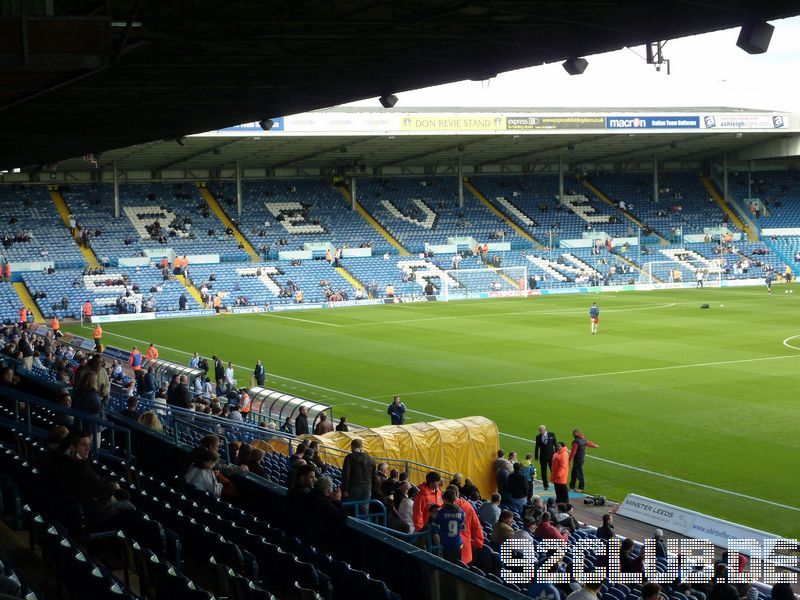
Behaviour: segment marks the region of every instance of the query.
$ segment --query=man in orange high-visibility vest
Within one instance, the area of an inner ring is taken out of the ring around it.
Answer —
[[[156,347],[151,343],[145,355],[148,361],[151,361],[158,358],[159,357],[159,353]]]
[[[103,331],[99,323],[97,323],[94,329],[93,333],[93,337],[95,344],[95,351],[102,352],[102,345],[101,340]]]

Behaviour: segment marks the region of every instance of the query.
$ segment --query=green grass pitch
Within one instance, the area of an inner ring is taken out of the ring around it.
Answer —
[[[160,347],[162,357],[186,363],[192,350],[234,361],[240,381],[249,382],[255,360],[260,357],[266,365],[269,386],[334,405],[334,413],[370,427],[389,423],[386,408],[393,394],[401,394],[412,421],[484,415],[498,423],[505,449],[530,452],[538,424],[544,423],[566,442],[575,426],[600,445],[586,464],[587,491],[620,500],[631,491],[771,532],[797,538],[800,524],[800,401],[798,391],[800,356],[800,294],[784,294],[783,286],[769,297],[763,287],[626,293],[416,304],[111,324],[105,325],[104,343],[126,348],[152,341]],[[601,307],[600,334],[591,336],[587,309],[593,300]]]

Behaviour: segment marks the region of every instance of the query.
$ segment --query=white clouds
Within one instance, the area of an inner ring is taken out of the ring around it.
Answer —
[[[589,67],[583,75],[571,77],[556,63],[502,74],[488,83],[462,82],[420,90],[399,93],[398,107],[505,107],[652,107],[731,106],[800,112],[800,79],[796,77],[800,65],[800,17],[772,22],[776,27],[768,53],[750,56],[735,45],[739,29],[728,30],[669,41],[664,48],[664,57],[671,61],[671,75],[667,75],[664,67],[660,73],[629,49],[589,57]],[[377,99],[369,99],[348,105],[378,107]],[[633,51],[644,56],[644,47],[636,47]]]

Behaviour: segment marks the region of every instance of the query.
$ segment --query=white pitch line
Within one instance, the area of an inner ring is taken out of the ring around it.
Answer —
[[[585,374],[579,374],[555,377],[483,384],[471,386],[464,386],[398,393],[397,395],[406,396],[422,395],[434,393],[509,386],[579,379],[632,374],[650,372],[723,365],[793,358],[798,358],[800,355],[781,355],[777,356],[699,363],[695,363],[637,369],[615,371]]]
[[[584,309],[561,309],[563,310],[543,311],[530,310],[526,311],[500,312],[496,313],[488,312],[466,315],[458,315],[439,317],[432,317],[409,319],[365,322],[342,325],[342,327],[355,327],[375,325],[389,325],[411,323],[416,322],[435,321],[470,318],[488,318],[496,316],[508,316],[519,315],[530,316],[547,315],[570,314],[580,314],[589,313]],[[627,308],[607,309],[603,310],[603,314],[611,312],[627,312],[668,308],[676,305],[676,302],[652,306],[633,308]]]
[[[596,456],[587,453],[588,458],[652,476],[675,481],[685,484],[703,488],[719,493],[761,502],[781,508],[800,512],[799,508],[729,490],[724,489],[658,472]],[[385,405],[385,403],[368,398],[322,386],[312,383],[281,376],[274,373],[270,376],[323,390],[343,396],[354,398],[367,403]],[[412,409],[407,409],[407,412],[417,414],[431,418],[441,420],[447,418],[441,416]],[[110,335],[145,344],[143,340],[107,331],[104,335]],[[748,359],[732,362],[743,362],[781,358],[798,357],[800,354],[777,357],[769,357],[765,359]],[[502,436],[530,443],[534,442],[526,438],[500,432]],[[161,345],[162,348],[188,356],[192,356],[192,353]],[[245,369],[249,368],[239,365],[233,365]],[[90,329],[89,327],[83,326],[83,328]]]
[[[789,343],[790,341],[795,339],[800,338],[800,335],[795,335],[793,336],[787,337],[787,338],[783,340],[783,345],[794,350],[800,350],[800,348]]]
[[[335,327],[343,327],[343,325],[309,319],[306,319],[298,317],[292,317],[284,315],[278,315],[273,313],[268,316],[268,318],[280,318],[289,320],[294,321],[298,321],[328,326]]]

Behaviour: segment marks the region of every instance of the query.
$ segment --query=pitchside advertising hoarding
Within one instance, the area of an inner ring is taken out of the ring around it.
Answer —
[[[420,112],[377,112],[323,111],[273,118],[273,127],[268,131],[263,130],[256,121],[196,135],[222,137],[374,135],[386,135],[507,134],[565,133],[583,131],[633,132],[637,131],[764,130],[790,130],[790,116],[782,113],[705,113],[700,111],[686,114],[618,113],[590,113],[572,112],[554,113],[487,111]]]

